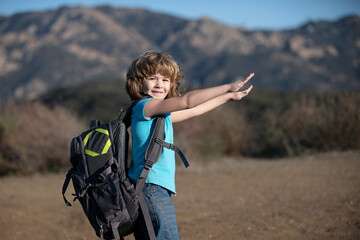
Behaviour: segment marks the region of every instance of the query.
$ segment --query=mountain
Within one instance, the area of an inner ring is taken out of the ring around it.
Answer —
[[[127,68],[133,60],[146,50],[166,51],[172,54],[182,66],[188,84],[195,86],[206,86],[228,82],[240,76],[245,76],[251,72],[257,73],[252,82],[258,88],[285,90],[300,89],[331,90],[360,90],[360,16],[348,16],[333,22],[325,21],[309,22],[297,28],[284,31],[264,31],[230,27],[208,18],[189,20],[165,14],[158,13],[139,8],[117,8],[110,6],[102,6],[97,8],[65,7],[50,11],[22,13],[0,18],[0,98],[12,96],[18,99],[31,99],[58,87],[66,87],[102,79],[124,79]]]

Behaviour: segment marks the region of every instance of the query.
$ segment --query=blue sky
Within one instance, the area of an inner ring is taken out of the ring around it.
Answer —
[[[133,0],[108,0],[106,1],[100,0],[0,0],[0,15],[8,16],[18,12],[33,11],[40,11],[57,8],[61,6],[89,6],[89,7],[108,4],[119,7],[142,7],[153,11],[171,14],[189,19],[197,19],[203,16],[206,16],[231,26],[244,27],[252,29],[284,29],[296,27],[310,20],[335,20],[346,15],[355,14],[360,15],[360,0],[245,0],[221,0],[217,1],[205,0],[179,0],[175,1],[167,0],[145,0],[141,1]]]

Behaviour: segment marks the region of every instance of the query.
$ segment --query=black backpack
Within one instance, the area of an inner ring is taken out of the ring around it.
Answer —
[[[128,165],[128,149],[129,135],[127,130],[131,123],[131,114],[132,108],[139,101],[135,101],[120,112],[118,119],[101,125],[99,121],[93,119],[90,123],[90,129],[72,139],[70,151],[70,161],[73,167],[68,172],[62,190],[62,194],[66,205],[71,206],[64,195],[71,179],[75,190],[74,200],[79,200],[85,213],[96,233],[96,235],[102,239],[119,239],[130,234],[134,231],[135,222],[139,214],[143,214],[150,239],[156,239],[148,210],[142,192],[145,181],[151,168],[157,161],[164,146],[177,152],[180,156],[185,166],[188,167],[188,163],[185,157],[179,148],[172,144],[164,142],[164,116],[157,116],[156,123],[145,156],[145,166],[135,186],[130,180],[127,175]]]

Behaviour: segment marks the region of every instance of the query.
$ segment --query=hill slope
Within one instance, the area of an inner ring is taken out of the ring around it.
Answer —
[[[251,72],[256,72],[256,77],[253,81],[255,87],[277,89],[360,90],[360,18],[356,16],[349,16],[334,22],[310,22],[295,29],[284,31],[255,31],[227,26],[205,17],[194,21],[140,9],[115,8],[110,5],[96,8],[65,7],[50,11],[22,13],[0,19],[0,98],[11,95],[17,98],[33,98],[51,89],[104,78],[123,78],[127,68],[133,59],[146,50],[164,50],[172,53],[182,66],[190,85],[212,85],[230,81],[238,76],[244,76]]]

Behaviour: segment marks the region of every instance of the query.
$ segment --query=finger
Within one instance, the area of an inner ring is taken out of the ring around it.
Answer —
[[[250,80],[254,75],[254,73],[252,73],[241,82],[244,84]]]
[[[244,90],[248,93],[252,90],[253,86],[252,84],[248,89]]]
[[[244,96],[245,96],[249,94],[253,87],[253,86],[252,84],[249,88],[243,91],[242,92]]]

